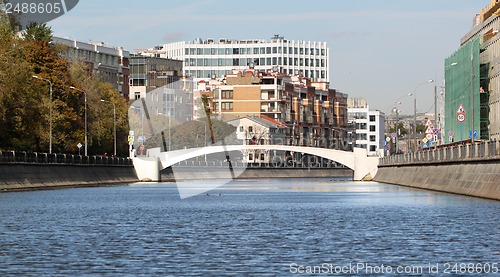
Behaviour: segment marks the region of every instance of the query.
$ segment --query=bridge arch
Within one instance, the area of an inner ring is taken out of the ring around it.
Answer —
[[[292,151],[310,154],[320,157],[326,158],[344,165],[349,168],[354,170],[354,174],[353,179],[357,181],[362,180],[372,180],[378,170],[379,157],[368,157],[366,149],[354,148],[353,152],[330,149],[311,147],[298,146],[278,145],[218,145],[198,148],[184,149],[166,152],[161,152],[160,148],[148,149],[148,157],[134,157],[134,166],[140,180],[149,179],[154,181],[158,181],[160,176],[159,171],[182,161],[207,154],[218,153],[229,151],[254,150],[273,150]]]
[[[331,160],[342,164],[351,169],[355,170],[355,158],[353,152],[321,148],[296,146],[280,145],[227,145],[225,146],[220,145],[216,146],[212,146],[178,150],[167,152],[162,152],[159,156],[163,168],[166,168],[180,162],[199,156],[208,154],[219,153],[227,151],[258,150],[263,150],[294,151],[313,155]]]

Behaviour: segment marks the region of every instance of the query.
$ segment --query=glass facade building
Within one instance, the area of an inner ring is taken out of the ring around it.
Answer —
[[[183,72],[185,76],[191,76],[198,79],[218,78],[231,73],[235,70],[244,70],[250,67],[260,70],[271,70],[289,75],[301,75],[317,82],[329,82],[329,63],[328,59],[329,49],[326,42],[319,42],[286,40],[282,37],[276,36],[270,40],[254,39],[250,40],[212,39],[196,39],[191,42],[179,42],[167,44],[160,46],[163,52],[160,56],[184,61]]]

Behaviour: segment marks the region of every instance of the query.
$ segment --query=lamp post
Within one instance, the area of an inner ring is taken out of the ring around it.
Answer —
[[[106,103],[111,103],[113,106],[114,118],[113,116],[114,122],[114,156],[116,157],[117,152],[116,149],[116,107],[115,103],[101,99],[100,101]]]
[[[416,119],[416,109],[417,105],[416,98],[416,92],[418,87],[425,84],[434,82],[434,80],[429,80],[425,82],[423,82],[421,83],[416,86],[414,92],[413,91],[414,105],[414,124],[413,129],[415,146],[415,150],[417,150],[417,145],[418,145],[417,141],[416,128],[416,124],[417,120]]]
[[[49,154],[52,154],[52,103],[53,87],[53,83],[48,79],[42,78],[38,76],[34,75],[32,77],[37,79],[49,82],[50,86],[49,91],[50,96],[49,111]]]
[[[73,86],[70,86],[70,88],[84,93],[84,136],[85,134],[84,143],[85,147],[84,151],[84,155],[87,156],[88,154],[88,134],[87,112],[87,95],[86,91],[79,89]]]

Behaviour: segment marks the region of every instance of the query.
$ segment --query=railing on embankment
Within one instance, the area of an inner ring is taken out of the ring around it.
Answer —
[[[500,201],[500,141],[482,141],[471,143],[454,145],[399,155],[385,157],[380,159],[378,172],[374,179],[375,181],[446,192],[495,199]]]
[[[52,153],[54,154],[20,151],[4,151],[0,150],[0,163],[24,163],[47,164],[62,164],[85,165],[108,165],[129,166],[133,166],[132,160],[128,158],[101,156],[88,156],[68,154],[60,154]]]
[[[31,153],[27,152],[7,151],[0,151],[0,191],[30,190],[35,189],[84,186],[95,186],[118,183],[126,183],[139,181],[133,166],[132,160],[125,158],[98,156],[88,156],[64,154]]]

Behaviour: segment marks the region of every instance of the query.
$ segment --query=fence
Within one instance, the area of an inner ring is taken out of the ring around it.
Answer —
[[[392,166],[408,164],[425,164],[432,163],[455,162],[481,160],[493,160],[500,159],[500,141],[482,141],[471,143],[454,145],[414,152],[385,157],[380,159],[379,166]]]
[[[4,151],[0,150],[0,163],[21,163],[44,164],[62,164],[85,165],[102,165],[125,166],[132,166],[133,164],[131,159],[127,158],[100,156],[87,156],[68,154],[54,154],[19,151]]]

